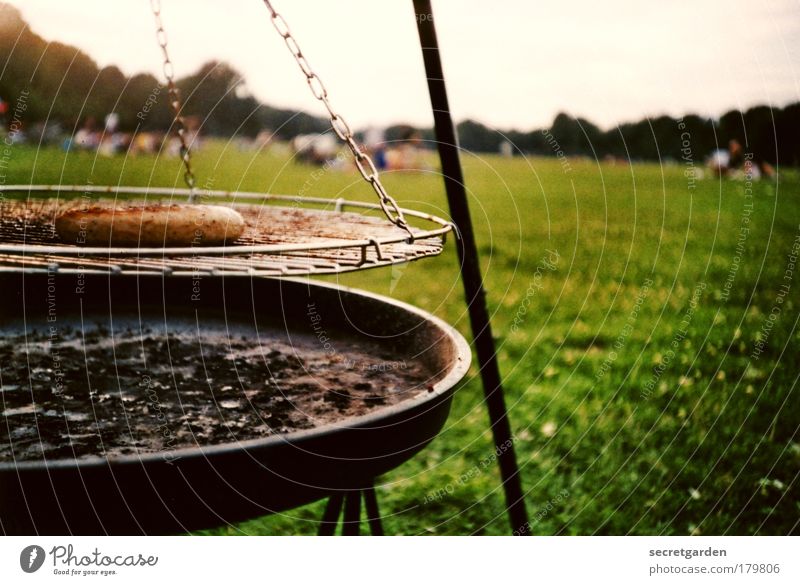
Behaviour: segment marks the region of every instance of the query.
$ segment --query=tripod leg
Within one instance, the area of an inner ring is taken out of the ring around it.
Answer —
[[[344,497],[341,493],[335,493],[329,497],[324,514],[319,527],[318,534],[321,536],[330,536],[334,535],[336,527],[342,508]]]
[[[370,485],[363,490],[363,493],[367,517],[371,532],[373,536],[383,536],[384,534],[380,516],[378,506],[374,485]]]
[[[347,536],[358,536],[360,531],[360,514],[361,490],[355,490],[347,493],[345,500],[344,515],[344,520],[343,524],[342,535]]]
[[[451,217],[462,235],[457,250],[462,269],[462,278],[486,401],[506,499],[506,505],[512,534],[529,526],[527,514],[504,396],[482,279],[478,254],[459,157],[458,143],[450,112],[430,0],[413,0],[434,120],[434,127]]]

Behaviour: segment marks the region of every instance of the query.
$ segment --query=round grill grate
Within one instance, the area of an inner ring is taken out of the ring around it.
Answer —
[[[220,246],[168,247],[148,248],[84,247],[61,243],[54,229],[54,219],[68,209],[118,202],[125,205],[160,202],[181,202],[190,194],[188,189],[82,186],[26,186],[0,186],[0,272],[19,271],[40,272],[203,275],[295,276],[346,272],[407,262],[440,254],[446,234],[453,226],[442,218],[411,210],[403,210],[407,216],[427,225],[428,229],[413,227],[413,241],[407,232],[389,223],[382,217],[366,213],[380,209],[380,205],[351,201],[246,192],[202,191],[203,197],[233,201],[226,204],[240,212],[246,221],[245,233],[235,242]],[[11,198],[6,193],[26,194],[27,198]],[[51,198],[41,198],[43,193],[52,193]]]

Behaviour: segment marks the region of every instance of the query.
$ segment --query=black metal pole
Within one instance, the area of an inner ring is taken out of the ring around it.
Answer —
[[[321,536],[333,536],[341,513],[344,500],[344,497],[339,491],[329,497],[324,514],[319,527],[318,534]]]
[[[383,536],[384,534],[377,501],[374,484],[371,484],[362,491],[364,499],[368,522],[373,536]]]
[[[343,536],[358,536],[360,532],[360,507],[362,494],[360,490],[353,490],[346,493],[344,507],[344,515],[342,533]]]
[[[430,0],[413,0],[434,120],[437,144],[451,216],[461,236],[457,247],[476,351],[506,499],[506,505],[513,533],[530,534],[527,514],[504,396],[482,279],[478,256],[459,156],[457,138],[450,112]]]

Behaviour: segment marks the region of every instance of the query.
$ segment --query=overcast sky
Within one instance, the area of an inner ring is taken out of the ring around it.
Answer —
[[[434,0],[434,9],[453,113],[457,120],[472,118],[497,128],[530,129],[547,125],[559,110],[585,117],[604,127],[649,115],[695,113],[717,116],[727,110],[762,103],[781,105],[800,100],[800,2],[796,0],[727,0],[654,2],[624,1]],[[275,0],[309,59],[327,85],[334,105],[356,126],[402,122],[424,125],[432,124],[411,0]],[[251,93],[267,104],[321,113],[284,45],[270,25],[267,11],[260,0],[163,0],[163,16],[177,75],[188,74],[209,59],[227,60],[244,75]],[[12,0],[37,34],[82,48],[101,65],[116,64],[127,74],[148,71],[160,76],[160,54],[154,38],[154,24],[148,0]]]

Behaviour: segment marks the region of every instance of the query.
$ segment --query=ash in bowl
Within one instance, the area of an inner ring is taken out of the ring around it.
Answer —
[[[199,331],[195,322],[167,332],[132,328],[112,332],[98,325],[82,330],[59,330],[56,338],[40,331],[0,338],[0,461],[67,459],[152,453],[187,447],[228,443],[307,429],[361,415],[427,391],[433,382],[429,370],[414,360],[407,361],[376,344],[345,340],[324,346],[313,336],[282,337],[277,334],[215,327]]]

